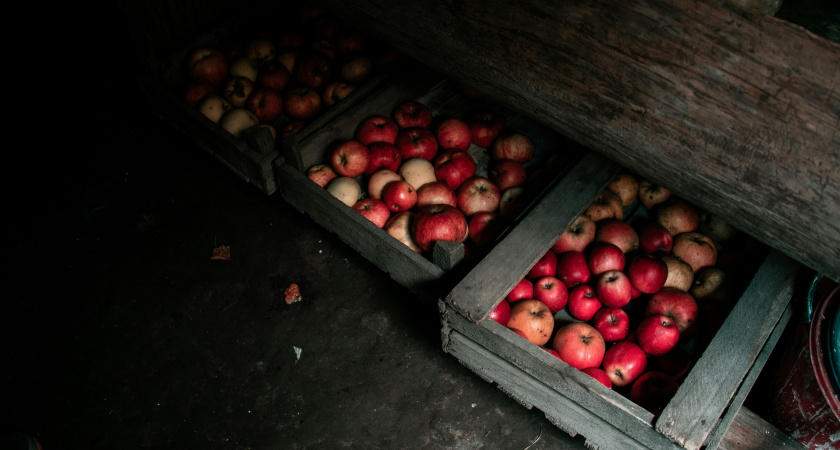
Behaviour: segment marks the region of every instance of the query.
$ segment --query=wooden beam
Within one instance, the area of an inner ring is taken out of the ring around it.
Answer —
[[[346,19],[390,42],[401,51],[502,103],[528,115],[684,197],[807,266],[840,281],[840,69],[840,46],[774,17],[749,14],[726,2],[685,0],[632,0],[557,2],[490,0],[415,0],[407,3],[378,0],[324,0],[325,5]]]

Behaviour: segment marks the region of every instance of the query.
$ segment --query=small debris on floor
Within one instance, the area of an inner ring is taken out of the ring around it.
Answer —
[[[300,293],[298,285],[293,283],[284,291],[285,297],[285,302],[288,304],[296,303],[302,300],[302,297]]]
[[[230,246],[222,246],[216,247],[213,251],[210,260],[230,260]]]

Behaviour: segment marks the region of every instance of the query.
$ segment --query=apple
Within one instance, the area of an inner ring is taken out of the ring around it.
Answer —
[[[305,122],[298,120],[292,120],[292,121],[285,123],[281,125],[278,131],[278,136],[284,140],[288,138],[301,130],[305,127]]]
[[[355,85],[350,84],[340,81],[332,81],[326,85],[321,93],[322,103],[323,105],[328,107],[333,105],[345,98],[355,91],[356,87]]]
[[[660,255],[662,259],[666,264],[668,273],[663,288],[676,288],[681,290],[688,291],[691,287],[695,276],[691,265],[670,253]]]
[[[666,188],[647,179],[639,179],[639,187],[638,198],[643,207],[650,211],[657,205],[667,200],[672,195],[671,191]]]
[[[658,292],[664,286],[668,273],[668,266],[661,258],[655,255],[647,254],[637,254],[631,261],[627,270],[627,274],[633,287],[642,293],[651,294]]]
[[[431,162],[421,157],[413,157],[403,161],[399,168],[398,172],[404,179],[418,190],[427,184],[432,183],[437,181],[434,172],[434,168]]]
[[[655,221],[668,229],[672,236],[685,232],[694,231],[699,227],[699,214],[697,208],[692,204],[678,197],[672,196],[668,200],[656,206],[653,211]]]
[[[415,213],[411,211],[404,211],[391,215],[383,228],[388,234],[404,244],[416,253],[421,254],[422,250],[414,240],[413,235],[412,227],[415,216]]]
[[[280,92],[272,88],[265,86],[256,86],[246,101],[245,107],[250,111],[256,115],[260,123],[270,124],[274,122],[281,114],[283,110],[283,99]]]
[[[489,175],[491,180],[498,186],[500,190],[504,190],[510,187],[522,185],[525,181],[527,177],[526,171],[522,164],[516,161],[509,159],[502,159],[493,161]]]
[[[601,365],[605,352],[605,342],[599,332],[592,326],[583,322],[572,322],[562,326],[557,330],[552,347],[560,356],[563,361],[579,370]]]
[[[629,277],[623,272],[615,270],[605,272],[598,277],[595,287],[597,296],[602,303],[606,306],[617,307],[622,307],[629,303],[632,298],[631,285]]]
[[[512,309],[511,305],[507,300],[502,299],[500,303],[488,314],[488,318],[506,327],[511,317]]]
[[[437,139],[430,129],[422,127],[412,127],[408,128],[401,128],[396,137],[394,143],[398,148],[403,159],[407,159],[417,157],[432,161],[437,154],[439,147]]]
[[[217,92],[216,86],[212,84],[209,80],[202,78],[197,78],[189,81],[185,89],[184,98],[187,103],[191,106],[196,106],[207,96],[216,94]]]
[[[557,254],[556,271],[556,276],[569,288],[581,284],[589,283],[592,274],[585,254],[579,251],[574,250],[570,250],[565,252]]]
[[[470,217],[468,223],[469,240],[479,248],[484,248],[495,240],[503,230],[504,223],[497,212],[479,212]]]
[[[696,301],[688,292],[674,288],[664,288],[651,296],[645,310],[645,315],[648,317],[658,315],[663,315],[672,319],[682,337],[689,338],[696,329],[696,325],[698,317],[698,305]]]
[[[456,192],[458,207],[467,217],[469,217],[479,212],[493,212],[498,210],[501,197],[501,193],[499,189],[492,181],[487,178],[476,175],[462,182]]]
[[[504,159],[511,159],[523,164],[530,162],[535,157],[535,146],[532,140],[523,134],[515,132],[507,132],[499,135],[492,143],[490,147],[490,152],[491,158],[495,160]]]
[[[729,282],[725,271],[717,267],[705,267],[696,275],[689,292],[696,301],[700,303],[717,303],[726,302],[730,301]]]
[[[583,213],[597,223],[606,219],[614,219],[619,220],[623,219],[623,204],[621,198],[615,193],[605,189],[591,202]]]
[[[417,208],[431,204],[446,204],[457,208],[457,197],[455,192],[443,181],[435,181],[425,184],[417,190],[418,197],[417,202]]]
[[[392,143],[377,141],[366,144],[370,155],[368,166],[364,173],[370,175],[383,168],[393,171],[398,172],[400,168],[402,161],[400,154],[396,147]]]
[[[218,123],[224,129],[235,136],[240,137],[244,131],[259,124],[258,118],[252,113],[246,109],[242,108],[234,108],[222,115]]]
[[[468,236],[467,221],[464,215],[454,206],[439,204],[437,205],[427,205],[417,210],[413,226],[413,237],[423,251],[430,251],[435,241],[463,242]]]
[[[254,61],[257,66],[261,67],[273,60],[276,55],[276,49],[273,41],[265,37],[259,37],[249,40],[244,47],[244,56]]]
[[[382,196],[382,200],[386,205],[388,209],[394,212],[409,210],[415,206],[417,198],[417,193],[413,186],[405,180],[397,180],[387,184],[383,189]]]
[[[581,370],[596,380],[609,389],[612,389],[612,382],[604,370],[596,367],[592,367]]]
[[[507,300],[512,303],[520,300],[527,299],[533,299],[534,289],[532,281],[526,278],[523,278],[513,287],[506,297],[506,301]]]
[[[470,154],[460,150],[454,149],[444,149],[433,161],[436,179],[445,182],[451,190],[456,191],[463,182],[476,174],[476,162]]]
[[[500,215],[506,219],[514,219],[521,213],[528,204],[527,188],[520,186],[512,186],[502,191],[499,206]]]
[[[544,350],[551,355],[559,359],[560,357],[558,353],[553,349],[548,347],[543,347],[543,351]]]
[[[337,177],[338,175],[329,164],[317,164],[308,168],[306,172],[307,177],[323,188],[331,181]]]
[[[389,169],[382,168],[382,169],[376,171],[368,177],[367,189],[368,195],[374,198],[381,199],[383,190],[386,185],[393,181],[398,181],[403,179],[401,175],[394,171]]]
[[[351,207],[380,228],[383,228],[391,215],[391,211],[382,200],[370,197],[369,197],[356,201],[356,203]]]
[[[468,123],[471,133],[471,141],[476,145],[483,148],[489,148],[498,135],[504,130],[504,121],[501,116],[491,111],[479,111],[470,116]]]
[[[624,207],[630,206],[637,201],[639,186],[639,182],[635,175],[628,172],[621,172],[613,177],[609,183],[607,189],[618,194],[622,201]]]
[[[511,304],[511,316],[507,325],[510,328],[521,330],[527,340],[538,346],[544,346],[549,340],[554,327],[554,318],[547,305],[535,299],[524,299]]]
[[[565,284],[557,278],[552,276],[545,276],[534,281],[534,298],[546,304],[553,315],[564,308],[568,300],[568,290]]]
[[[434,126],[433,131],[441,147],[447,149],[456,149],[465,151],[470,147],[472,140],[469,125],[464,121],[458,118],[453,117],[449,117],[442,120]]]
[[[656,356],[650,358],[649,370],[663,372],[672,377],[673,379],[678,380],[690,371],[692,363],[692,359],[687,351],[678,346],[664,355]]]
[[[698,231],[710,237],[714,242],[721,243],[727,242],[734,238],[737,234],[738,230],[718,215],[701,210],[699,213],[700,221],[697,231]]]
[[[697,231],[692,231],[675,235],[672,253],[676,256],[690,264],[695,274],[705,267],[714,266],[717,260],[717,250],[713,241],[708,237]]]
[[[640,347],[648,354],[657,356],[666,354],[676,347],[680,337],[678,328],[672,319],[667,316],[661,315],[655,315],[644,318],[636,328],[636,339]]]
[[[343,203],[351,207],[358,201],[361,191],[359,184],[352,178],[344,176],[339,176],[331,181],[327,186],[327,191]]]
[[[331,40],[324,38],[316,38],[308,43],[306,49],[314,52],[318,52],[322,53],[327,56],[331,60],[335,60],[337,54],[337,50],[335,46]]]
[[[630,319],[628,314],[622,308],[612,307],[603,307],[592,318],[592,325],[599,331],[606,342],[613,342],[625,340],[629,334],[630,326]]]
[[[583,252],[594,241],[596,233],[596,224],[592,219],[584,215],[579,215],[564,231],[551,248],[555,253],[560,254],[567,251],[574,251]]]
[[[235,108],[244,108],[247,100],[254,88],[254,83],[249,79],[242,77],[231,77],[224,82],[221,89],[221,94],[223,98]]]
[[[646,371],[648,355],[638,344],[626,341],[621,341],[614,344],[606,350],[603,361],[603,368],[613,385],[621,387],[630,385]]]
[[[366,47],[366,38],[360,31],[350,29],[352,30],[344,30],[338,33],[333,40],[336,50],[339,55],[362,52]]]
[[[618,247],[626,254],[639,248],[639,239],[638,234],[634,228],[629,224],[618,219],[605,219],[596,223],[597,227],[594,242],[606,242],[614,244]]]
[[[673,237],[669,230],[659,223],[650,221],[652,222],[646,222],[637,228],[637,233],[639,240],[639,249],[644,253],[652,254],[659,251],[664,252],[671,252],[673,245]]]
[[[659,416],[664,409],[676,393],[679,387],[678,383],[671,377],[664,373],[656,371],[648,371],[638,377],[631,387],[630,395],[630,399],[635,403],[657,416]]]
[[[290,50],[282,51],[276,56],[275,61],[282,65],[290,73],[290,77],[294,72],[295,68],[299,54],[298,50],[292,49],[288,49]]]
[[[306,51],[298,55],[293,68],[291,72],[294,79],[300,86],[314,90],[318,90],[324,87],[328,82],[332,80],[334,70],[332,60],[328,55],[318,51]]]
[[[414,101],[404,101],[396,106],[391,113],[394,121],[400,129],[407,128],[416,128],[416,127],[429,129],[433,121],[433,116],[431,111],[428,106],[420,102]]]
[[[587,260],[588,267],[592,275],[597,277],[608,271],[623,271],[625,266],[625,254],[620,248],[613,244],[608,242],[596,242],[592,247]]]
[[[556,254],[549,249],[531,268],[528,273],[527,276],[532,279],[540,278],[546,276],[554,276],[557,272],[557,264],[558,262]]]
[[[570,288],[567,306],[570,314],[575,318],[579,320],[586,321],[591,320],[594,316],[603,306],[597,296],[595,288],[589,284],[580,284]]]
[[[200,113],[217,124],[224,114],[232,109],[231,105],[219,95],[215,94],[211,94],[202,99],[197,106]]]
[[[241,57],[231,61],[229,69],[229,77],[241,77],[249,80],[256,84],[257,78],[258,80],[259,70],[254,61],[246,57]]]
[[[187,73],[190,79],[202,78],[206,79],[215,86],[219,85],[229,76],[229,67],[227,59],[222,52],[217,49],[210,47],[199,47],[190,51],[186,57],[186,61]]]
[[[371,157],[368,147],[355,139],[337,141],[332,144],[328,153],[328,160],[335,171],[341,176],[353,178],[365,173],[369,165]]]
[[[287,85],[291,77],[290,72],[283,65],[276,61],[273,61],[261,67],[257,74],[256,80],[255,82],[257,86],[266,86],[274,89],[278,91],[283,91]]]
[[[374,72],[374,63],[369,55],[361,53],[347,55],[340,60],[338,70],[340,77],[349,83],[359,85],[368,80]]]
[[[287,116],[294,120],[298,120],[305,121],[311,119],[317,115],[321,108],[321,97],[317,91],[304,87],[289,90],[284,93],[284,111]]]
[[[394,145],[398,132],[398,128],[395,122],[385,115],[376,114],[367,117],[359,123],[354,133],[355,139],[366,145],[375,142],[384,142]]]

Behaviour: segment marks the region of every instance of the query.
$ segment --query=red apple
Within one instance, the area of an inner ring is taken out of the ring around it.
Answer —
[[[637,229],[637,233],[639,240],[639,249],[644,253],[652,254],[658,251],[671,252],[673,245],[673,237],[666,227],[656,222],[646,222]]]
[[[398,131],[397,125],[391,119],[386,116],[377,114],[365,118],[357,127],[354,135],[356,139],[366,145],[373,142],[385,142],[390,144],[394,144]]]
[[[558,260],[556,254],[549,249],[530,269],[527,275],[529,278],[534,279],[540,278],[546,276],[555,276],[557,273],[557,266]]]
[[[599,276],[605,272],[610,271],[623,271],[625,266],[625,255],[620,248],[613,244],[608,242],[596,242],[592,247],[588,259],[588,266],[590,271],[593,276]]]
[[[366,144],[369,150],[370,156],[368,166],[365,171],[365,174],[370,175],[379,170],[384,168],[395,172],[399,171],[402,160],[399,151],[392,143],[377,141]]]
[[[278,135],[280,139],[284,140],[288,138],[301,130],[305,127],[305,122],[298,120],[294,120],[292,121],[281,125],[278,131]],[[285,102],[285,96],[284,99]]]
[[[558,353],[553,349],[548,347],[543,347],[543,351],[544,350],[551,355],[559,359],[560,357]]]
[[[468,121],[468,123],[471,133],[471,139],[474,144],[483,148],[489,148],[498,135],[504,130],[504,120],[497,114],[491,111],[481,111],[472,115]]]
[[[274,89],[277,91],[283,91],[287,85],[291,77],[291,75],[285,66],[276,61],[272,61],[260,68],[257,75],[256,82],[256,86],[266,86]]]
[[[597,296],[605,306],[622,307],[629,303],[632,297],[631,286],[631,282],[625,273],[616,270],[612,270],[604,273],[599,276],[595,287]]]
[[[280,116],[283,110],[283,101],[282,94],[273,88],[265,86],[256,86],[246,101],[245,107],[257,116],[261,123],[271,124]]]
[[[396,137],[394,143],[398,148],[403,159],[407,159],[417,157],[432,161],[437,154],[439,146],[436,138],[430,129],[421,127],[413,127],[409,128],[401,128]]]
[[[687,351],[678,346],[664,355],[651,357],[649,366],[650,370],[655,371],[663,372],[672,377],[673,379],[678,380],[690,371],[692,363],[692,359]]]
[[[639,238],[635,229],[629,224],[618,219],[605,219],[598,222],[594,242],[608,242],[613,244],[620,248],[625,254],[638,249],[639,243]]]
[[[369,196],[379,199],[382,199],[382,193],[385,186],[391,182],[402,180],[402,177],[397,173],[389,169],[383,168],[371,174],[368,178],[367,191]]]
[[[596,367],[592,367],[581,370],[596,380],[609,389],[612,389],[612,382],[604,370]]]
[[[674,241],[672,253],[676,256],[690,264],[695,274],[705,267],[714,266],[717,261],[717,250],[713,241],[708,237],[697,231],[691,231],[689,232],[681,233],[674,236]]]
[[[413,237],[423,251],[430,251],[435,241],[463,242],[468,236],[467,223],[465,216],[456,208],[449,205],[427,205],[417,210],[413,226]]]
[[[557,278],[552,276],[545,276],[534,281],[534,298],[546,304],[553,315],[564,308],[568,300],[568,290],[564,283]]]
[[[446,204],[457,208],[457,197],[455,192],[443,181],[435,181],[424,185],[417,190],[418,197],[417,202],[417,208],[431,204]]]
[[[671,196],[668,200],[656,206],[653,212],[655,221],[666,228],[672,236],[685,232],[694,231],[699,227],[700,219],[698,210],[694,205],[685,200],[675,196]]]
[[[284,111],[287,116],[294,120],[306,121],[316,116],[320,110],[322,101],[318,92],[314,90],[303,87],[289,90],[284,93]]]
[[[510,187],[522,185],[525,181],[527,176],[525,168],[519,162],[509,159],[500,159],[493,162],[489,173],[490,179],[496,183],[500,190],[504,190]]]
[[[510,319],[512,310],[511,306],[509,302],[503,299],[488,315],[488,318],[506,327]]]
[[[451,190],[456,191],[461,184],[466,180],[475,175],[476,171],[476,165],[475,161],[471,155],[463,151],[455,149],[444,149],[434,160],[435,174],[436,178],[446,183]]]
[[[306,176],[320,186],[325,187],[331,181],[338,176],[338,175],[329,164],[316,164],[307,169]]]
[[[639,254],[631,260],[627,273],[633,287],[642,293],[648,294],[652,294],[663,288],[668,274],[668,266],[661,258],[655,255],[647,254]]]
[[[586,257],[581,251],[571,250],[557,254],[556,275],[568,288],[581,284],[588,283],[591,278],[591,272]]]
[[[671,377],[664,373],[656,371],[649,371],[638,377],[631,387],[630,395],[630,399],[635,403],[657,416],[661,413],[676,393],[679,387],[678,383]]]
[[[393,119],[399,128],[414,128],[412,127],[430,128],[432,124],[433,118],[432,112],[425,104],[415,101],[404,101],[396,106],[392,112]]]
[[[320,90],[332,79],[334,71],[332,59],[327,55],[322,52],[316,51],[306,51],[298,55],[292,71],[293,77],[299,85],[314,90]]]
[[[506,297],[509,302],[516,302],[520,300],[527,299],[533,299],[534,289],[533,284],[528,278],[524,278],[517,283]]]
[[[381,200],[370,197],[359,200],[351,207],[373,223],[379,228],[383,228],[391,215],[391,212],[382,200]]]
[[[390,211],[397,212],[409,210],[415,206],[417,198],[417,193],[413,186],[409,183],[403,180],[398,180],[387,184],[384,188],[382,194],[382,200]]]
[[[588,284],[580,284],[571,288],[569,294],[569,299],[567,304],[569,312],[573,317],[579,320],[586,321],[591,320],[594,316],[603,306],[596,294],[595,288]]]
[[[489,179],[476,175],[464,181],[458,188],[456,192],[458,207],[467,217],[469,217],[479,212],[494,212],[498,210],[501,197],[501,193],[498,187]]]
[[[526,136],[516,132],[511,132],[499,135],[492,143],[490,147],[490,152],[491,158],[495,160],[504,159],[511,159],[524,164],[529,162],[535,157],[535,146],[532,140]]]
[[[471,216],[468,221],[469,239],[479,248],[484,248],[495,240],[503,230],[504,223],[497,212],[480,212]]]
[[[328,154],[330,163],[334,170],[341,176],[353,178],[362,174],[367,170],[370,160],[370,152],[367,146],[355,140],[342,140],[336,142],[332,145]]]
[[[645,312],[646,316],[664,315],[672,319],[680,333],[681,337],[686,338],[691,337],[696,328],[699,311],[697,302],[688,292],[674,288],[664,288],[651,296],[648,302]]]
[[[573,322],[562,326],[558,329],[552,346],[564,362],[580,370],[601,365],[605,352],[605,343],[599,332],[589,324],[581,322]]]
[[[549,340],[554,327],[554,318],[547,305],[535,299],[525,299],[511,304],[511,316],[507,326],[510,328],[521,330],[528,341],[533,343],[538,346],[544,346]]]
[[[414,252],[419,254],[423,251],[414,240],[412,227],[415,216],[415,213],[411,211],[402,211],[391,216],[388,220],[383,228],[387,233],[410,248]]]
[[[187,73],[190,79],[202,78],[206,79],[215,86],[220,85],[224,79],[228,77],[229,71],[228,62],[223,53],[215,48],[207,47],[200,47],[190,51],[186,58]]]
[[[623,206],[626,207],[632,205],[637,200],[639,187],[638,179],[632,174],[628,172],[622,172],[613,177],[606,188],[612,191],[619,195],[622,200]]]
[[[646,179],[639,179],[639,187],[638,198],[641,204],[648,210],[652,210],[657,205],[667,200],[672,195],[670,190],[658,184]]]
[[[598,222],[609,219],[614,219],[619,220],[623,219],[623,204],[621,198],[615,193],[605,188],[590,204],[583,213],[597,223]]]
[[[512,186],[502,191],[501,194],[499,206],[499,211],[501,216],[506,219],[514,220],[524,209],[528,204],[530,197],[528,194],[528,190],[523,186]]]
[[[630,325],[629,315],[623,309],[615,307],[606,307],[599,310],[592,318],[593,326],[599,331],[606,342],[614,342],[626,339],[629,333]]]
[[[198,78],[189,81],[185,89],[184,98],[187,103],[192,106],[197,106],[203,98],[217,93],[216,85],[204,78]]]
[[[647,365],[647,355],[643,349],[638,345],[634,343],[626,341],[621,341],[614,344],[606,350],[603,361],[603,366],[604,370],[612,382],[614,386],[627,386],[634,382],[638,377],[644,373]]]
[[[636,339],[640,347],[648,354],[657,356],[666,354],[674,348],[679,341],[679,331],[674,321],[667,316],[661,315],[648,316],[640,322],[636,329]]]
[[[559,238],[552,246],[552,250],[559,255],[564,252],[572,250],[582,252],[594,241],[596,233],[596,225],[594,221],[585,215],[580,215],[570,224]]]
[[[325,86],[321,94],[322,104],[327,107],[331,106],[345,98],[355,91],[356,87],[355,85],[350,84],[340,81],[332,81]]]
[[[462,120],[454,117],[450,117],[444,119],[434,126],[433,130],[441,148],[454,149],[465,151],[470,147],[472,141],[470,128],[468,124]]]
[[[243,77],[231,77],[224,82],[221,89],[221,94],[223,98],[235,108],[244,108],[247,100],[254,88],[254,85],[252,81]]]

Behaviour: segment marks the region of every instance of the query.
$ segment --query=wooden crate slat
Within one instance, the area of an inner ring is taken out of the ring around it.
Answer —
[[[682,384],[674,397],[665,408],[656,423],[656,429],[688,449],[700,449],[726,409],[766,342],[791,299],[798,264],[776,251],[771,251],[742,296]]]
[[[808,448],[781,430],[765,420],[754,412],[746,408],[741,408],[718,448],[720,450],[741,450],[750,449],[773,450],[804,450]]]

